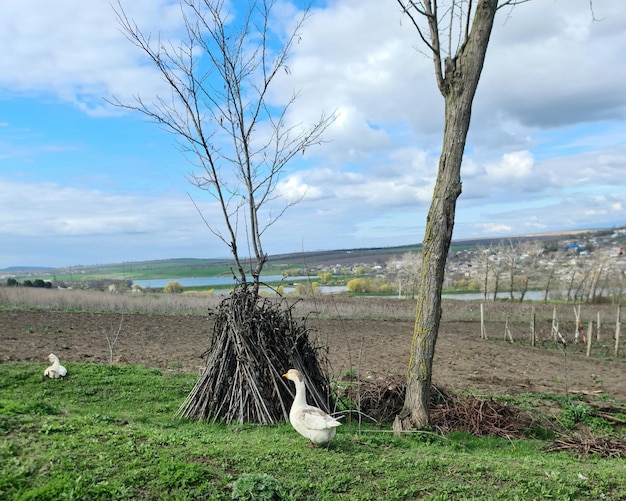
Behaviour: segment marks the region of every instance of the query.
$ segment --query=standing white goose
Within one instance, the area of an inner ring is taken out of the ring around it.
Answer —
[[[336,434],[336,428],[342,424],[331,416],[322,410],[316,407],[308,405],[306,399],[306,388],[302,374],[297,369],[291,369],[283,376],[295,383],[296,394],[289,415],[290,422],[295,430],[303,436],[307,438],[315,445],[321,445],[329,443]]]
[[[48,357],[48,360],[53,364],[49,367],[44,370],[44,376],[47,376],[51,378],[61,378],[67,375],[67,369],[61,365],[57,356],[51,353]]]

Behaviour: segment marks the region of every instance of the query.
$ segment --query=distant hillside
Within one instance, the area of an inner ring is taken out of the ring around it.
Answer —
[[[120,280],[137,280],[142,279],[223,276],[232,275],[233,260],[228,258],[210,259],[186,258],[156,260],[97,265],[81,265],[64,268],[49,268],[33,266],[16,266],[0,271],[1,273],[24,277],[51,279],[70,282],[104,278]],[[323,266],[365,264],[383,264],[408,252],[421,251],[421,243],[402,246],[298,252],[273,255],[269,257],[265,269],[267,273],[278,272],[287,268],[310,268]],[[534,240],[551,241],[562,241],[583,238],[597,238],[613,235],[617,229],[579,230],[510,236],[452,240],[451,253],[479,246],[497,245],[501,243],[517,243]]]
[[[15,272],[24,271],[28,272],[37,271],[44,271],[52,269],[48,267],[34,266],[11,266],[13,267],[9,267],[2,269],[0,269],[0,272]]]
[[[367,264],[377,263],[382,264],[395,257],[399,257],[408,252],[421,251],[422,243],[402,246],[336,250],[328,251],[316,251],[300,253],[290,253],[271,256],[268,260],[268,264],[292,264],[296,266],[307,266],[312,267],[321,265],[346,264],[362,263]],[[520,235],[504,237],[491,237],[468,239],[458,239],[452,241],[450,251],[453,252],[482,245],[486,247],[503,243],[511,243],[516,244],[521,242],[538,240],[545,241],[555,241],[578,238],[582,235],[588,235],[599,236],[613,233],[615,229],[603,229],[599,230],[578,230]]]

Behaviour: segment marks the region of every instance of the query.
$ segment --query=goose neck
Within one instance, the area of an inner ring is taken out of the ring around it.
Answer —
[[[304,382],[298,381],[297,380],[295,385],[296,391],[296,393],[294,401],[294,403],[307,405],[306,404],[306,388]]]

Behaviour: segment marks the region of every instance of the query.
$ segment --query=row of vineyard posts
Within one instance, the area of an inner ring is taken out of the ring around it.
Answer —
[[[586,356],[589,357],[594,346],[600,349],[604,348],[609,356],[610,351],[615,359],[619,357],[620,347],[621,305],[616,306],[615,322],[611,329],[612,335],[603,331],[603,321],[599,311],[585,324],[581,316],[581,306],[573,306],[573,320],[569,322],[565,321],[565,325],[558,320],[556,305],[553,309],[552,319],[549,336],[541,340],[537,324],[535,308],[531,308],[529,323],[529,336],[519,336],[518,340],[523,343],[528,342],[533,348],[539,344],[554,343],[555,347],[560,347],[564,348],[572,343],[577,346],[586,348]],[[480,308],[480,335],[482,339],[489,339],[485,323],[485,308],[482,302]],[[504,330],[504,340],[511,343],[515,342],[510,326],[510,316],[506,315]],[[604,336],[611,336],[610,343],[606,343]]]

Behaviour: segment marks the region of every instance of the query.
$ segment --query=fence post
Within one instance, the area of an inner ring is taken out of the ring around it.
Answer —
[[[575,305],[574,307],[575,321],[575,329],[574,340],[575,344],[578,344],[580,340],[580,336],[582,328],[582,324],[580,318],[580,305],[578,305],[578,310]]]
[[[553,307],[552,324],[552,331],[553,339],[556,344],[557,341],[557,333],[558,329],[556,319],[556,306]]]
[[[531,324],[530,328],[531,332],[531,346],[534,347],[536,346],[536,333],[535,329],[536,321],[536,315],[534,306],[533,305],[531,312]]]
[[[618,305],[617,310],[616,328],[615,333],[615,343],[614,356],[617,358],[619,355],[619,349],[620,327],[620,313],[621,305]]]
[[[587,342],[586,357],[590,357],[591,346],[592,342],[591,342],[593,331],[593,321],[592,319],[589,323],[587,337]]]
[[[481,339],[487,339],[487,337],[484,322],[484,308],[483,303],[481,303],[480,308],[481,328]]]
[[[552,325],[551,329],[554,343],[556,348],[558,345],[558,323],[556,317],[556,306],[553,307]]]

